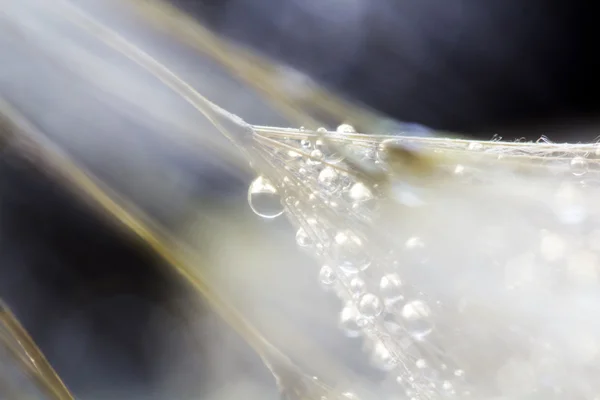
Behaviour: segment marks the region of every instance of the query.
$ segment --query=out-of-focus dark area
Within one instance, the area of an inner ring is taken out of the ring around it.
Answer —
[[[557,141],[591,141],[597,137],[593,124],[600,109],[590,16],[581,1],[566,2],[534,0],[454,1],[429,0],[415,1],[232,0],[216,1],[171,0],[175,4],[218,33],[303,72],[330,89],[396,119],[487,139],[495,132],[510,140],[522,137],[532,140],[544,134]],[[245,349],[238,338],[203,336],[204,344],[192,358],[183,348],[185,323],[170,301],[189,290],[164,271],[164,265],[141,243],[114,228],[46,176],[19,159],[19,155],[4,152],[0,165],[0,296],[8,302],[73,391],[83,398],[168,398],[156,384],[164,374],[187,376],[180,379],[200,385],[216,386],[207,353],[214,357],[214,346]],[[111,170],[106,177],[122,184],[145,209],[162,221],[176,226],[186,222],[188,202],[220,203],[245,198],[246,182],[200,149],[170,148],[149,140],[144,151],[152,155],[142,167],[126,162],[127,142],[118,147],[101,145],[117,137],[136,137],[152,130],[118,111],[120,105],[102,103],[86,89],[86,82],[69,80],[60,69],[20,42],[19,36],[0,35],[0,93],[15,102],[24,113],[94,168]],[[175,50],[172,40],[147,39],[160,49],[185,71],[186,78],[206,87],[203,94],[254,123],[279,125],[282,120],[251,91],[223,73],[213,61],[193,57],[189,49]],[[245,372],[231,378],[269,380],[269,373],[251,368],[255,356],[248,350],[240,350],[240,357],[229,362]],[[174,373],[161,365],[166,357],[188,360]],[[207,308],[198,324],[211,327],[222,324]],[[89,153],[72,136],[94,140],[94,151]],[[100,3],[86,0],[79,3],[94,10]],[[177,100],[164,96],[164,103],[176,108]],[[150,101],[143,93],[138,95],[141,106]],[[153,185],[152,176],[170,185]],[[145,168],[157,163],[172,168]]]
[[[546,127],[560,122],[561,128],[552,129],[551,138],[564,141],[590,140],[594,137],[580,137],[568,127],[593,122],[598,113],[598,63],[593,55],[594,24],[585,2],[496,0],[481,2],[467,0],[445,1],[436,0],[371,2],[366,0],[338,1],[307,1],[229,0],[220,2],[185,0],[171,1],[199,18],[216,31],[306,73],[328,87],[402,121],[417,122],[437,129],[466,133],[488,139],[491,131],[518,127],[520,136],[535,139],[525,128]]]

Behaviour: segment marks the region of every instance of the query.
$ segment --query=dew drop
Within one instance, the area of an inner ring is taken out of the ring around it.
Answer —
[[[306,163],[309,165],[320,165],[323,159],[323,154],[321,150],[317,149],[310,151],[310,156]]]
[[[338,173],[333,167],[327,166],[319,173],[318,177],[318,181],[321,188],[328,192],[332,193],[336,191],[340,188],[341,181],[340,177]]]
[[[359,296],[366,292],[366,284],[364,280],[359,277],[355,276],[350,281],[348,285],[348,291],[349,289],[351,295],[355,296]]]
[[[324,265],[320,270],[319,275],[319,279],[321,284],[325,286],[330,286],[334,284],[337,280],[337,276],[334,270],[330,266]]]
[[[284,212],[284,208],[281,202],[281,198],[276,189],[267,179],[261,176],[254,180],[250,185],[248,191],[248,202],[253,212],[259,216],[270,219],[280,216]]]
[[[364,316],[368,318],[374,318],[380,315],[383,310],[383,304],[381,300],[375,295],[370,293],[366,293],[359,299],[358,304],[358,309],[360,313]]]
[[[402,309],[401,314],[406,324],[406,328],[409,334],[415,338],[421,340],[430,334],[433,329],[430,319],[431,313],[431,308],[424,302],[420,300],[415,300],[406,304]]]
[[[581,176],[587,173],[588,171],[588,161],[583,157],[577,156],[572,159],[570,164],[571,172],[573,175],[577,176]]]
[[[336,132],[341,133],[355,133],[356,131],[352,125],[346,124],[341,124],[336,128]]]
[[[303,228],[299,228],[296,234],[296,241],[299,247],[309,247],[313,245],[313,241],[307,233]]]
[[[307,150],[312,148],[312,143],[310,140],[306,139],[302,139],[300,142],[300,146],[304,149]]]
[[[354,306],[348,303],[342,310],[339,317],[339,327],[347,337],[359,337],[362,333],[360,324],[358,323],[360,315]]]
[[[354,273],[365,270],[370,266],[371,262],[366,252],[365,245],[362,239],[350,231],[340,231],[335,236],[333,245],[334,254],[339,262],[339,266],[345,273]]]
[[[388,309],[392,308],[399,303],[404,301],[403,287],[402,282],[400,278],[397,274],[387,274],[381,278],[379,286],[380,292],[381,297],[383,298],[384,304]]]

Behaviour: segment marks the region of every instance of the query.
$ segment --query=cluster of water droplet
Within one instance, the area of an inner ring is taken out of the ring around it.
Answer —
[[[318,275],[321,286],[339,297],[342,302],[338,325],[347,336],[363,339],[373,366],[387,372],[408,399],[465,398],[471,391],[459,360],[446,354],[445,346],[456,331],[440,327],[455,315],[465,314],[469,301],[462,298],[444,305],[405,279],[406,265],[424,267],[433,253],[425,247],[425,242],[419,235],[405,238],[400,249],[379,248],[370,230],[375,225],[380,231],[385,219],[379,213],[383,201],[391,197],[404,206],[418,207],[423,201],[401,181],[399,196],[393,190],[384,193],[372,182],[362,180],[352,171],[357,162],[381,171],[389,170],[390,157],[389,148],[401,142],[411,144],[412,138],[370,137],[356,134],[350,125],[341,125],[334,133],[321,129],[316,132],[296,131],[260,132],[266,152],[279,159],[271,163],[280,171],[270,171],[269,179],[260,176],[250,186],[248,196],[252,210],[264,218],[274,218],[285,212],[297,226],[296,239],[298,246],[314,255],[322,264]],[[518,169],[520,160],[526,160],[533,174],[542,175],[558,170],[563,174],[560,183],[542,203],[555,215],[557,227],[585,223],[590,208],[584,190],[600,190],[596,158],[599,154],[571,151],[571,156],[538,153],[535,143],[515,150],[499,147],[496,142],[465,142],[463,150],[470,156],[444,166],[447,176],[470,185],[474,183],[495,184],[494,177],[485,167],[502,161],[502,180]],[[533,251],[529,242],[520,256],[504,253],[509,244],[516,248],[517,236],[509,238],[493,225],[470,238],[484,255],[474,264],[485,261],[491,265],[503,265],[503,290],[513,291],[532,283],[548,282],[537,273],[540,264],[546,275],[553,262],[552,271],[560,271],[553,281],[567,278],[574,282],[597,282],[600,275],[596,254],[600,253],[599,235],[582,230],[566,239],[557,233],[542,229],[537,237],[541,238],[540,246]],[[507,355],[505,361],[499,364],[496,381],[500,393],[508,393],[506,386],[519,387],[519,374],[508,373],[515,358]],[[432,148],[434,153],[443,153],[461,145],[454,141],[438,141],[420,138],[419,145]],[[541,377],[528,379],[529,388],[519,394],[527,396],[538,392]],[[480,327],[460,331],[457,341],[467,341]],[[398,243],[393,233],[377,232],[391,243]],[[525,364],[532,369],[530,363],[539,363],[539,359],[531,359]],[[481,154],[487,157],[472,159],[471,154]],[[600,349],[600,342],[592,341],[594,349]],[[587,240],[589,247],[581,246],[581,238]],[[557,268],[555,264],[562,260],[565,268]],[[440,250],[437,260],[445,255]],[[495,223],[502,224],[499,216]]]

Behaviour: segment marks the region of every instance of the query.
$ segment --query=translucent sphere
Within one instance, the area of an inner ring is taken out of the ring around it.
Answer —
[[[365,317],[369,318],[373,318],[378,316],[382,313],[383,309],[383,304],[379,297],[375,295],[370,293],[366,293],[359,298],[358,305],[358,311]]]
[[[319,280],[322,285],[326,286],[330,286],[334,284],[337,280],[337,276],[334,270],[330,267],[326,265],[324,265],[321,269],[319,273]]]
[[[320,187],[326,191],[331,193],[336,191],[340,188],[341,182],[340,176],[337,171],[333,167],[327,166],[320,172],[318,176],[318,180]]]
[[[400,303],[404,302],[404,294],[403,285],[401,280],[398,274],[392,273],[393,274],[388,274],[382,277],[379,284],[380,296],[382,297],[385,307],[389,309],[393,308]]]
[[[347,194],[348,199],[352,202],[352,209],[360,213],[367,212],[372,212],[376,208],[377,202],[375,197],[370,189],[366,185],[361,182],[356,182],[348,189]]]
[[[318,165],[322,163],[323,158],[323,154],[321,150],[317,149],[310,151],[310,156],[307,161],[307,164],[312,165]]]
[[[587,159],[583,157],[577,156],[572,159],[570,164],[571,172],[573,175],[577,176],[581,176],[587,173],[588,171],[588,167],[589,167]]]
[[[353,305],[349,304],[342,309],[339,318],[339,326],[345,335],[349,337],[359,337],[362,332],[361,327],[359,323],[360,314]]]
[[[431,333],[433,329],[431,318],[432,311],[428,304],[420,300],[414,300],[409,302],[402,308],[401,315],[405,323],[407,332],[416,339],[423,339]]]
[[[336,128],[336,132],[341,133],[355,133],[356,131],[352,125],[346,124],[341,124]]]
[[[271,219],[279,216],[283,214],[284,210],[281,200],[281,198],[276,189],[265,177],[260,176],[251,183],[248,190],[248,202],[253,212],[257,215],[264,218]]]
[[[333,246],[334,253],[341,269],[347,273],[354,273],[365,270],[369,267],[371,262],[362,239],[350,231],[340,231],[335,236]]]
[[[299,228],[296,234],[296,241],[299,247],[309,247],[313,245],[313,241],[307,233],[303,228]]]

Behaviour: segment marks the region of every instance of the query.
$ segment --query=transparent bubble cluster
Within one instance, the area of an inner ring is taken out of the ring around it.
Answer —
[[[559,368],[563,364],[590,380],[600,365],[600,332],[593,320],[600,317],[600,307],[586,307],[581,293],[600,293],[600,229],[593,226],[600,223],[595,200],[600,199],[600,154],[593,145],[558,146],[548,142],[509,144],[497,141],[479,142],[421,137],[358,134],[351,125],[343,125],[332,131],[323,128],[316,131],[264,128],[257,129],[255,138],[272,168],[250,185],[249,204],[258,215],[271,219],[284,213],[297,226],[296,243],[314,257],[321,266],[317,281],[321,287],[340,299],[339,326],[344,335],[361,341],[371,366],[388,374],[392,394],[406,399],[596,398],[600,384],[583,385]],[[577,331],[579,340],[570,339]]]

